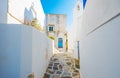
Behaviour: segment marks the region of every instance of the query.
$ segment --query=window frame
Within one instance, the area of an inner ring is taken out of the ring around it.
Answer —
[[[48,30],[49,32],[53,32],[54,30],[54,25],[48,25]],[[51,29],[51,30],[50,31],[50,29]]]

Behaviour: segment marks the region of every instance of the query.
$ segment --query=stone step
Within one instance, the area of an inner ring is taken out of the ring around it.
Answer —
[[[55,57],[52,57],[48,65],[48,67],[46,71],[46,73],[45,73],[43,78],[80,78],[80,75],[78,70],[80,70],[76,68],[75,63],[75,59],[71,57],[69,57],[69,55],[62,53],[64,54],[57,54],[53,56]]]

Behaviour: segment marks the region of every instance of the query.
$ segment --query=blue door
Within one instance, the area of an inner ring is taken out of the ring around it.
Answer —
[[[62,38],[58,38],[58,48],[63,48],[63,39]]]

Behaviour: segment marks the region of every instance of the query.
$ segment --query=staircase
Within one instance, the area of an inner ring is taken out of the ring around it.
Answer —
[[[77,63],[76,61],[77,60],[72,57],[67,53],[56,53],[58,54],[54,54],[54,55],[51,59],[49,63],[48,68],[47,68],[43,78],[80,78],[80,76],[79,71],[80,73],[79,68],[81,66],[77,66],[76,62]]]

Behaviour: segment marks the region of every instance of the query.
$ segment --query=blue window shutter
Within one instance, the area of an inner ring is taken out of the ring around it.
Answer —
[[[86,1],[88,0],[83,0],[83,7],[84,9],[86,5]]]

